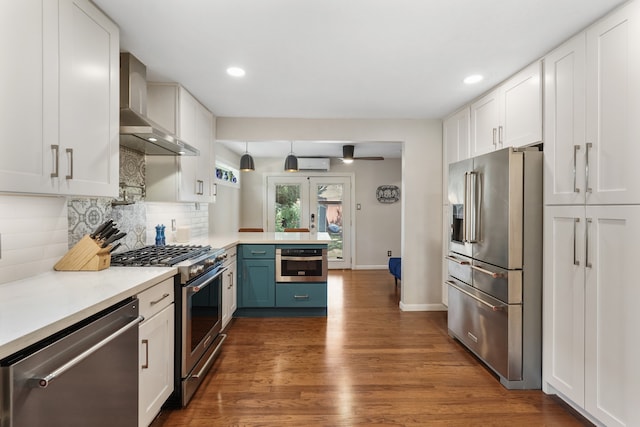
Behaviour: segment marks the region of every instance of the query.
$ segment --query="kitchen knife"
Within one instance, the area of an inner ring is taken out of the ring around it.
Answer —
[[[90,236],[92,239],[96,239],[99,234],[112,223],[113,223],[113,220],[110,219],[110,220],[104,222],[94,230],[94,232],[90,234]]]
[[[114,252],[115,250],[121,246],[121,243],[118,243],[115,245],[111,248],[110,248],[109,252],[110,254]]]
[[[108,239],[112,236],[119,232],[119,230],[115,227],[113,226],[104,231],[100,234],[99,238],[103,240],[103,241]]]
[[[125,232],[113,235],[105,240],[102,244],[101,247],[104,248],[115,241],[120,239],[126,236],[127,233],[123,233]]]

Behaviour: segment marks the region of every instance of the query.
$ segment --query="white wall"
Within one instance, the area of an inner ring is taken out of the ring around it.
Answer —
[[[217,183],[217,194],[215,203],[209,203],[209,236],[223,236],[232,233],[236,233],[240,225],[240,189],[243,184],[243,180],[247,173],[240,173],[240,186],[236,186],[222,183]],[[214,144],[215,160],[238,169],[241,157],[219,144]]]
[[[282,140],[396,141],[404,143],[402,166],[402,239],[403,275],[400,307],[404,310],[436,310],[445,308],[441,303],[441,280],[442,210],[442,122],[438,120],[373,120],[359,119],[349,120],[327,119],[262,119],[217,117],[216,138],[221,139],[253,141]],[[242,226],[246,219],[242,218]]]
[[[392,250],[392,256],[400,257],[401,253],[401,237],[402,205],[400,201],[391,204],[378,202],[376,198],[376,188],[382,185],[395,185],[401,188],[402,184],[402,159],[386,159],[382,161],[356,161],[348,165],[337,159],[331,159],[331,172],[347,172],[355,174],[355,205],[359,204],[362,209],[354,211],[356,256],[354,260],[354,268],[360,269],[375,268],[387,268],[388,262],[387,251]]]

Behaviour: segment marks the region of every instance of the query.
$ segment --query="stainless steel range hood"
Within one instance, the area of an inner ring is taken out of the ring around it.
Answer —
[[[146,68],[139,60],[129,53],[120,53],[120,144],[131,149],[150,155],[169,155],[173,156],[184,155],[196,156],[200,154],[198,149],[186,143],[147,117],[147,101]]]

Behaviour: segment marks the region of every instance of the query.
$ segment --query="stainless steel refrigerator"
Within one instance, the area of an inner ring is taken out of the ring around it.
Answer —
[[[510,147],[449,165],[448,197],[450,205],[448,269],[448,333],[461,342],[495,372],[504,386],[510,389],[537,389],[541,387],[542,329],[542,183],[542,152],[536,148],[518,149]]]

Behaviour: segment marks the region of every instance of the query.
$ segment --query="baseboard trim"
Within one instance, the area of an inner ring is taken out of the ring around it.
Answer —
[[[355,265],[357,266],[352,266],[352,269],[357,270],[388,270],[388,265]]]
[[[401,301],[399,306],[402,311],[447,311],[447,307],[443,304],[406,304]]]

